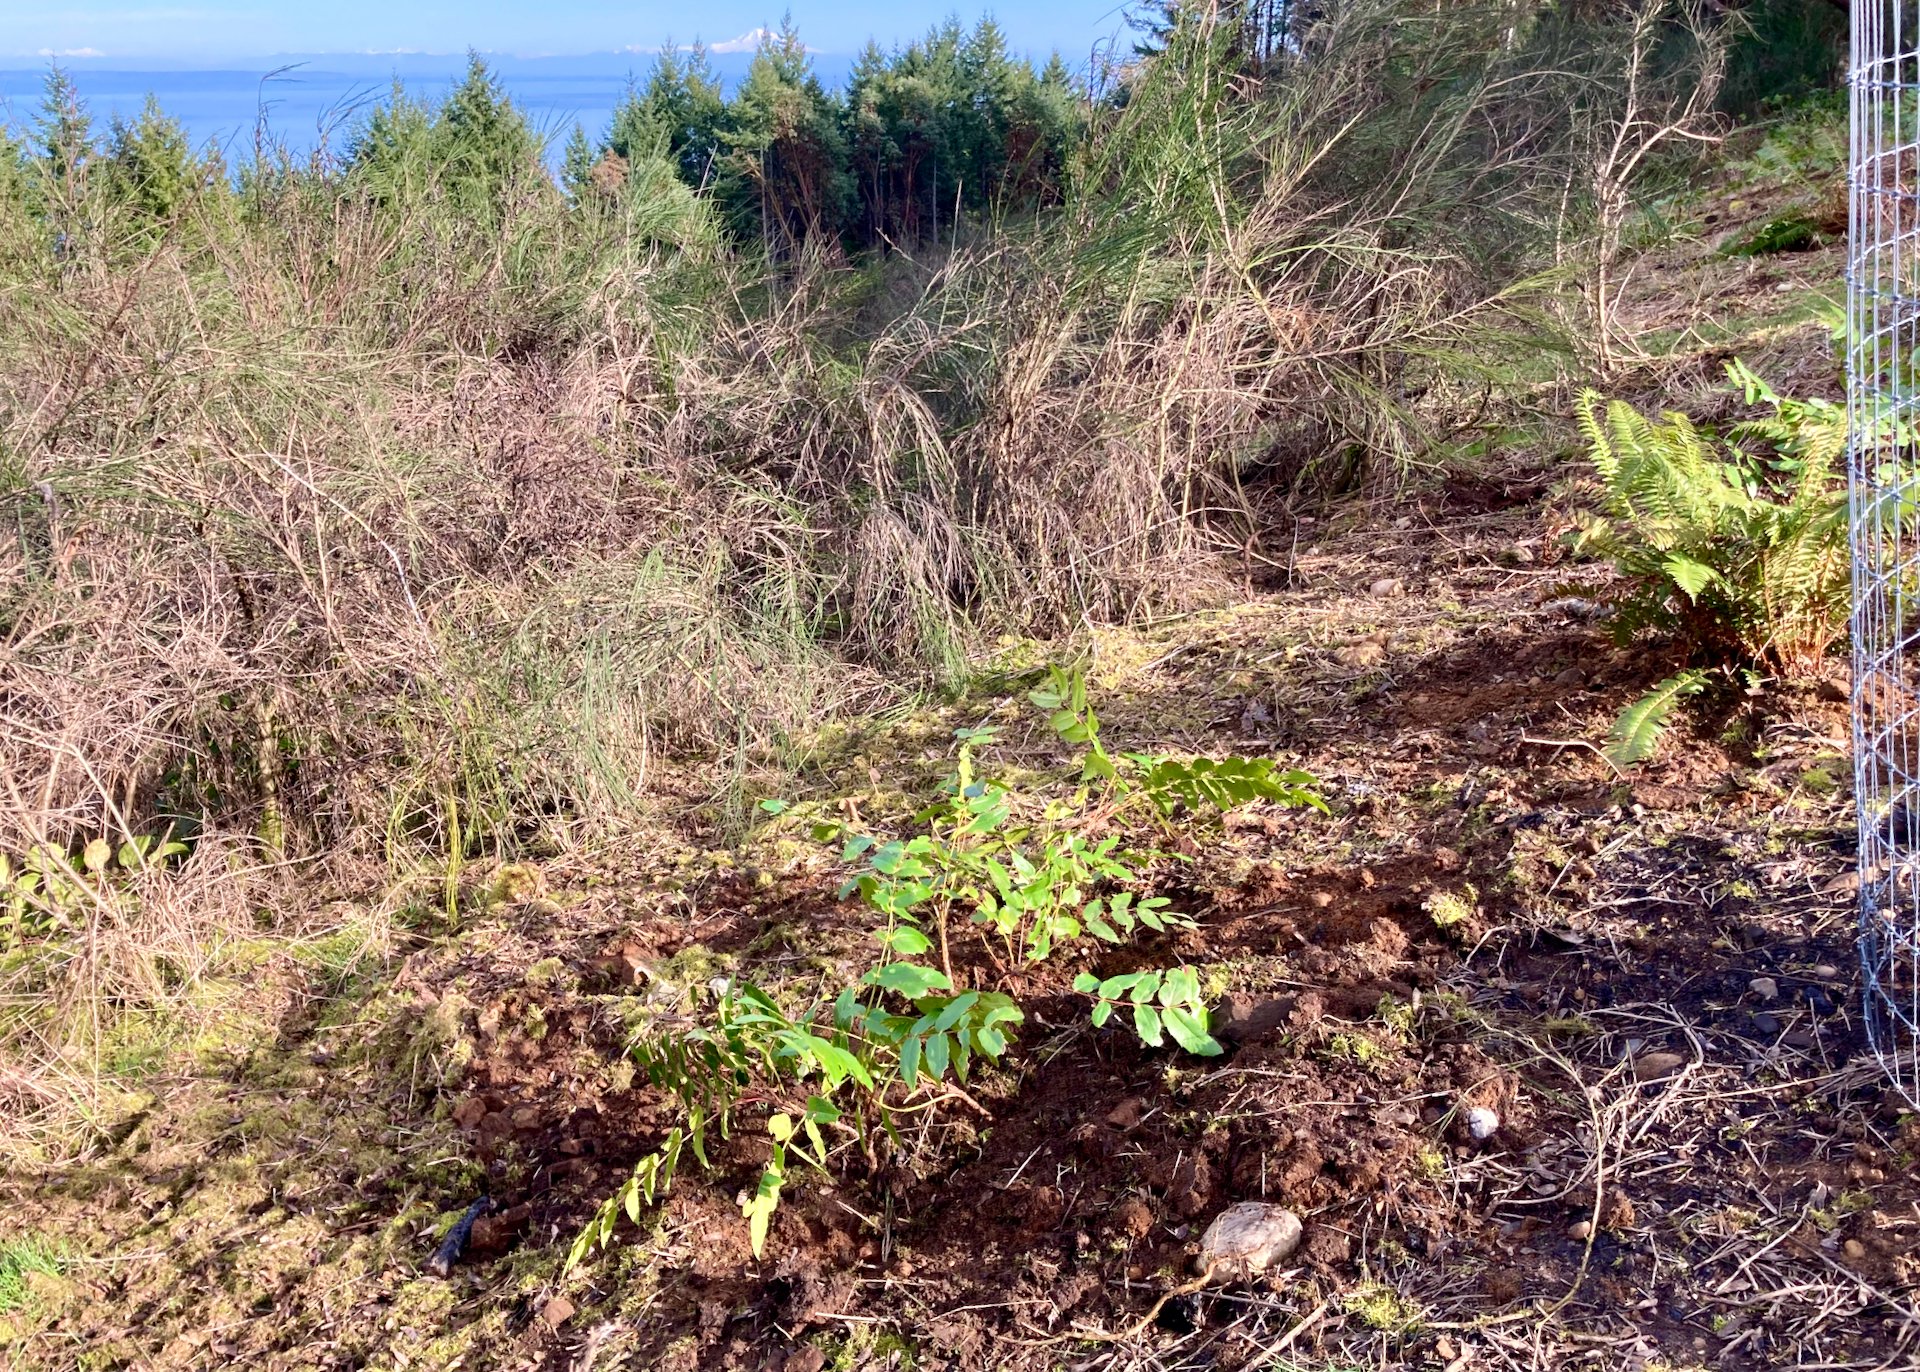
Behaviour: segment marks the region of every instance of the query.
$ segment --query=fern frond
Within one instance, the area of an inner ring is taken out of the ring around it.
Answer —
[[[1605,755],[1614,765],[1622,767],[1638,763],[1653,755],[1670,724],[1670,717],[1683,698],[1700,694],[1705,688],[1711,673],[1703,669],[1690,669],[1668,678],[1625,708],[1610,727]]]
[[[1791,671],[1812,669],[1840,632],[1845,617],[1847,580],[1845,493],[1834,474],[1846,448],[1846,413],[1833,401],[1784,399],[1744,363],[1734,362],[1727,374],[1749,402],[1770,406],[1773,413],[1746,421],[1731,432],[1760,443],[1774,456],[1764,462],[1672,411],[1651,419],[1629,404],[1582,393],[1578,422],[1605,488],[1604,517],[1582,518],[1574,543],[1578,550],[1608,558],[1633,589],[1616,598],[1615,631],[1625,634],[1645,629],[1679,632],[1692,652],[1706,651],[1709,660],[1764,660]]]

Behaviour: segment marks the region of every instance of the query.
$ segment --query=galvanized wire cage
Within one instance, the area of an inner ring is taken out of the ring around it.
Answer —
[[[1853,718],[1858,816],[1864,1009],[1874,1050],[1903,1094],[1920,1105],[1920,612],[1920,505],[1913,431],[1920,428],[1920,169],[1920,34],[1915,0],[1853,0],[1851,57],[1850,242],[1848,274],[1849,485],[1853,559]]]

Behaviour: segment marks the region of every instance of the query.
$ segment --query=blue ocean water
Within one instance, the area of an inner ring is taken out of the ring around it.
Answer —
[[[417,56],[378,58],[328,56],[286,59],[282,71],[266,62],[251,70],[114,70],[79,61],[66,68],[102,132],[114,117],[133,118],[149,94],[187,129],[196,146],[217,145],[234,161],[252,153],[257,129],[298,155],[322,146],[338,151],[349,143],[355,123],[400,80],[413,95],[438,99],[458,80],[466,65],[464,56]],[[488,58],[507,93],[548,141],[549,158],[556,160],[576,121],[595,137],[604,131],[631,81],[644,81],[655,59],[648,53],[608,53],[565,58]],[[41,69],[0,70],[0,125],[29,128],[38,110],[48,71]],[[729,87],[744,74],[748,54],[722,54],[712,59],[723,84]],[[828,87],[840,85],[850,64],[847,59],[820,54],[814,65]]]

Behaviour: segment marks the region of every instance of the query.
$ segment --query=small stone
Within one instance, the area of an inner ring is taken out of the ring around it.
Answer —
[[[1399,596],[1405,592],[1405,583],[1401,578],[1388,576],[1379,578],[1372,582],[1369,588],[1370,595],[1376,598],[1383,598]]]
[[[826,1365],[826,1357],[822,1350],[811,1345],[804,1345],[788,1353],[781,1364],[781,1372],[821,1372]]]
[[[1531,565],[1535,560],[1535,555],[1530,547],[1525,544],[1518,543],[1511,546],[1506,552],[1506,560],[1513,564],[1522,565]]]
[[[1315,891],[1309,897],[1310,903],[1317,908],[1328,908],[1333,902],[1333,897],[1331,893],[1326,891]]]
[[[1762,1001],[1772,1001],[1778,998],[1779,992],[1778,982],[1774,978],[1766,976],[1752,978],[1748,985],[1749,992]]]
[[[1633,1062],[1633,1073],[1637,1081],[1646,1082],[1658,1080],[1672,1075],[1686,1065],[1690,1059],[1683,1055],[1669,1052],[1653,1052],[1641,1055]]]
[[[1764,1012],[1756,1012],[1751,1019],[1753,1029],[1758,1033],[1770,1036],[1777,1035],[1781,1030],[1782,1022],[1777,1016]]]
[[[1119,1130],[1128,1130],[1138,1125],[1144,1116],[1145,1103],[1140,1097],[1129,1097],[1124,1099],[1105,1117],[1108,1124]]]
[[[1493,1109],[1483,1106],[1475,1106],[1468,1110],[1466,1118],[1469,1131],[1475,1140],[1483,1141],[1491,1137],[1500,1128],[1500,1118]]]
[[[1592,1222],[1585,1220],[1580,1220],[1568,1227],[1567,1234],[1568,1238],[1576,1242],[1584,1242],[1591,1237],[1593,1230]]]
[[[1553,599],[1543,603],[1542,610],[1549,614],[1574,619],[1592,619],[1598,617],[1605,609],[1597,602],[1580,596],[1567,596]]]
[[[540,1316],[543,1322],[550,1328],[557,1329],[574,1315],[576,1308],[573,1303],[563,1296],[556,1295],[548,1300],[541,1309]]]
[[[1586,678],[1584,672],[1579,667],[1570,667],[1556,674],[1553,680],[1555,686],[1565,689],[1578,690],[1585,686]]]
[[[1832,978],[1838,975],[1838,969],[1834,964],[1822,963],[1813,967],[1812,974],[1817,977],[1826,978]]]
[[[461,1100],[455,1107],[452,1113],[452,1119],[456,1126],[463,1129],[468,1129],[478,1125],[487,1113],[486,1103],[480,1098],[471,1096]]]
[[[1303,1236],[1303,1224],[1297,1215],[1282,1207],[1260,1202],[1241,1202],[1228,1207],[1210,1224],[1203,1235],[1197,1260],[1198,1269],[1219,1278],[1243,1277],[1265,1272],[1298,1250]]]
[[[540,1118],[538,1110],[530,1106],[525,1106],[514,1109],[509,1118],[514,1128],[521,1130],[531,1130],[539,1124]]]
[[[1843,1251],[1849,1259],[1857,1261],[1865,1257],[1867,1251],[1865,1245],[1857,1239],[1847,1239],[1843,1246]]]

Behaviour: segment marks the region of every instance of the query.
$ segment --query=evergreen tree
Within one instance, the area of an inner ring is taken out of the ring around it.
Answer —
[[[890,78],[888,58],[871,38],[854,63],[847,89],[844,138],[859,216],[858,235],[866,243],[878,242],[893,229],[887,211],[893,173],[900,156],[893,125],[882,108]]]
[[[1300,30],[1319,18],[1323,5],[1295,4],[1293,0],[1141,0],[1127,12],[1128,23],[1139,36],[1134,45],[1135,55],[1150,58],[1163,52],[1181,25],[1211,20],[1229,29],[1228,51],[1233,58],[1259,70],[1298,44]]]
[[[42,201],[45,206],[76,204],[82,194],[87,173],[96,151],[89,113],[70,77],[58,65],[51,67],[45,82],[40,112],[34,124],[34,140],[37,150],[33,169]]]
[[[1006,138],[1002,191],[1003,199],[1011,206],[1029,207],[1057,202],[1063,195],[1071,151],[1083,128],[1084,95],[1057,50],[1037,76],[1019,86],[1013,104],[1013,114]]]
[[[855,65],[847,95],[845,138],[859,209],[859,227],[864,240],[915,241],[940,235],[959,210],[976,215],[1026,207],[1054,198],[1077,121],[1077,92],[1057,54],[1044,77],[1008,54],[1004,35],[991,20],[983,20],[969,33],[950,20],[888,58],[870,44]]]
[[[577,206],[588,202],[592,198],[593,186],[594,155],[583,126],[576,122],[564,150],[561,175],[561,185],[571,202]]]
[[[387,100],[374,106],[354,137],[348,157],[352,178],[380,203],[417,203],[427,197],[436,181],[437,150],[435,146],[433,110],[424,103],[411,97],[396,79]]]
[[[470,53],[466,76],[437,108],[414,99],[396,82],[390,99],[371,112],[354,141],[349,162],[356,177],[378,201],[411,203],[438,196],[464,213],[492,222],[501,216],[508,198],[519,186],[546,182],[540,159],[540,142],[479,55]]]
[[[730,108],[721,139],[726,150],[715,189],[738,233],[759,236],[770,255],[786,255],[805,240],[836,236],[843,226],[850,189],[842,121],[834,103],[820,85],[806,51],[789,17],[777,33],[765,36]]]
[[[0,127],[0,205],[25,205],[28,183],[29,159],[26,147],[10,135],[7,129]]]
[[[202,174],[181,124],[163,112],[149,94],[138,117],[130,123],[117,118],[112,123],[106,164],[114,198],[134,211],[149,226],[159,226],[173,219],[199,185]]]
[[[665,138],[664,146],[682,179],[694,187],[710,183],[722,147],[721,134],[727,118],[726,102],[704,45],[696,43],[683,59],[670,44],[659,55],[644,94],[644,106],[655,136]]]
[[[482,58],[470,51],[466,77],[441,106],[434,129],[444,184],[450,195],[466,209],[487,208],[497,213],[506,195],[540,166],[540,146],[522,114],[515,108]]]
[[[627,92],[613,114],[604,150],[625,161],[663,151],[668,139],[667,129],[656,118],[652,102],[630,81]],[[667,66],[677,73],[672,54],[663,52],[656,60],[654,84],[661,82],[660,67]]]

